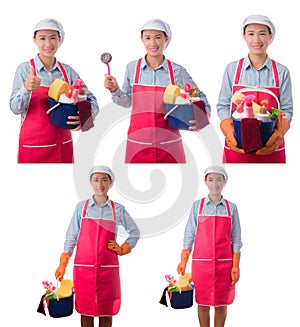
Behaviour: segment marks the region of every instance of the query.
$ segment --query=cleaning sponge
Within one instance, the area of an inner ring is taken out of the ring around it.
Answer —
[[[48,96],[56,101],[58,101],[61,95],[69,91],[69,84],[64,81],[60,79],[55,79],[51,85],[48,92]]]
[[[170,84],[171,85],[168,85],[164,93],[164,97],[163,99],[164,103],[170,104],[174,104],[176,100],[176,97],[181,95],[181,90],[179,86],[174,85]]]

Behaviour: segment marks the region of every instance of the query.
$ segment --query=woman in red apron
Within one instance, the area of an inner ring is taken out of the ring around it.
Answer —
[[[141,38],[147,53],[145,57],[128,64],[124,84],[121,91],[116,80],[116,78],[106,74],[104,86],[112,92],[114,102],[125,107],[130,107],[132,104],[132,110],[127,140],[125,163],[186,163],[184,150],[180,132],[169,127],[166,120],[164,119],[165,111],[163,100],[164,91],[169,84],[174,84],[182,86],[186,84],[196,86],[192,79],[183,67],[170,61],[165,59],[163,52],[168,45],[171,39],[171,31],[169,25],[161,19],[151,19],[144,24],[141,30]],[[206,110],[209,115],[210,107],[203,92],[199,91],[199,97],[206,103]],[[192,130],[194,121],[190,121]]]
[[[132,248],[135,246],[139,238],[139,229],[135,223],[126,211],[123,206],[108,199],[107,192],[112,185],[114,180],[114,175],[108,167],[104,166],[96,166],[90,172],[90,181],[95,193],[92,198],[78,204],[67,232],[65,247],[60,259],[60,265],[55,274],[55,277],[62,280],[64,276],[66,267],[76,245],[77,248],[74,263],[74,275],[75,307],[77,312],[81,314],[81,325],[84,327],[90,327],[94,326],[94,317],[99,317],[99,322],[100,326],[112,326],[112,316],[116,315],[119,311],[121,303],[121,293],[118,255],[124,255],[130,253]],[[117,224],[122,224],[130,235],[120,247],[116,241],[116,232]]]
[[[185,231],[184,244],[184,248],[181,254],[181,261],[177,268],[178,273],[184,274],[189,256],[193,247],[192,262],[192,277],[195,287],[195,298],[198,305],[198,316],[201,327],[210,327],[210,306],[215,307],[215,326],[219,327],[224,326],[227,312],[227,306],[233,302],[235,295],[235,285],[239,278],[240,249],[242,245],[239,218],[236,206],[222,197],[221,192],[227,181],[227,175],[223,167],[211,166],[204,172],[204,179],[209,191],[208,197],[202,199],[195,202],[192,208]]]
[[[286,161],[284,142],[284,135],[288,131],[293,112],[293,107],[291,81],[288,69],[284,66],[270,59],[267,54],[267,48],[274,38],[275,34],[275,27],[268,17],[260,15],[253,15],[246,18],[242,25],[242,33],[249,49],[249,55],[245,58],[229,64],[226,69],[224,76],[217,107],[219,116],[221,120],[221,129],[225,136],[224,158],[223,159],[224,163],[285,163]],[[279,108],[284,111],[283,119],[277,122],[273,133],[268,140],[265,146],[254,153],[247,153],[242,149],[238,148],[234,132],[233,121],[231,117],[233,107],[230,108],[230,103],[231,97],[238,91],[245,95],[253,94],[255,97],[255,102],[261,104],[261,100],[267,100],[267,108],[270,113],[273,107]]]
[[[34,41],[38,48],[39,52],[35,58],[26,63],[21,64],[16,71],[10,103],[11,109],[15,114],[22,114],[22,119],[19,140],[18,163],[73,163],[73,148],[72,135],[70,130],[59,128],[50,123],[49,115],[46,113],[49,109],[48,96],[49,86],[57,77],[72,85],[75,79],[80,79],[77,73],[69,66],[61,63],[56,60],[55,55],[64,38],[64,33],[62,25],[56,20],[52,19],[46,19],[39,22],[34,29]],[[98,110],[98,106],[95,98],[87,89],[87,95],[91,98],[92,108],[95,114]],[[70,116],[68,124],[72,125],[76,125],[80,124],[79,116]],[[80,127],[73,129],[78,131]]]

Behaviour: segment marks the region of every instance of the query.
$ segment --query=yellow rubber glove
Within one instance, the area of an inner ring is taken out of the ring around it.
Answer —
[[[55,276],[56,279],[59,279],[59,281],[62,281],[64,277],[66,268],[68,263],[71,256],[70,254],[66,253],[62,253],[60,259],[60,263],[58,268],[56,269]]]
[[[240,253],[233,253],[233,263],[231,271],[231,280],[232,280],[231,284],[232,286],[236,284],[238,281],[240,277],[240,270],[239,266],[240,260]]]
[[[107,245],[108,249],[112,251],[118,253],[116,254],[121,255],[119,256],[125,255],[131,252],[131,248],[129,244],[126,242],[124,242],[121,246],[114,240],[110,240]]]
[[[187,249],[183,249],[181,253],[181,262],[178,264],[177,269],[178,274],[180,274],[184,275],[185,273],[186,267],[191,251]]]
[[[289,119],[282,119],[282,121],[278,121],[278,125],[275,129],[273,133],[270,137],[266,144],[266,146],[257,151],[256,154],[261,155],[267,155],[275,151],[282,143],[284,139],[283,137],[290,127],[290,123]]]
[[[234,134],[234,129],[233,120],[230,118],[226,118],[220,122],[220,127],[225,137],[226,142],[230,149],[236,152],[241,153],[245,153],[243,149],[238,148],[237,145],[238,144]]]

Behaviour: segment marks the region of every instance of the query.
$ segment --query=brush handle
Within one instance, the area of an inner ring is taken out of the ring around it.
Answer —
[[[110,75],[110,66],[107,62],[108,75]]]

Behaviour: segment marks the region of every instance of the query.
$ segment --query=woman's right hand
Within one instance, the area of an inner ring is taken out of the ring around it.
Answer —
[[[34,68],[32,65],[30,68],[30,72],[28,77],[24,84],[25,88],[29,91],[34,91],[38,89],[41,83],[41,79],[39,77],[35,76],[34,72]]]
[[[104,84],[105,88],[109,89],[112,92],[114,92],[119,88],[116,78],[108,74],[103,75],[105,76]]]
[[[183,275],[185,274],[186,266],[186,264],[181,262],[181,263],[178,264],[177,268],[177,272],[180,276],[180,274]]]

